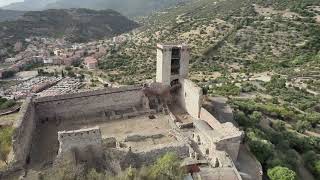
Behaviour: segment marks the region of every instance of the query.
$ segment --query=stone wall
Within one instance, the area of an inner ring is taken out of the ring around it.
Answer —
[[[213,129],[212,131],[214,135],[212,138],[213,138],[213,142],[216,142],[216,149],[218,150],[225,151],[229,154],[233,161],[236,161],[237,159],[240,146],[244,133],[241,131],[231,123],[229,122],[225,123],[221,123],[212,115],[204,108],[201,108],[200,119],[207,122],[212,128]]]
[[[156,82],[163,83],[167,85],[170,85],[171,66],[171,53],[170,48],[158,48],[157,51],[157,59],[156,78]]]
[[[143,94],[140,87],[128,87],[124,88],[117,88],[94,91],[87,92],[74,94],[57,96],[53,97],[43,97],[35,99],[36,107],[36,112],[40,121],[56,120],[77,119],[79,120],[84,119],[90,119],[94,117],[101,116],[116,116],[117,110],[121,110],[125,111],[127,109],[131,110],[134,107],[138,108],[142,107]]]
[[[34,104],[31,97],[28,97],[21,107],[19,114],[20,112],[20,114],[17,120],[14,125],[14,133],[12,138],[13,148],[10,157],[10,162],[18,166],[23,166],[26,162],[27,161],[31,146],[32,136],[36,125],[36,121]]]
[[[188,77],[189,69],[190,54],[190,50],[187,46],[183,46],[182,48],[181,46],[181,54],[180,71],[180,77],[185,78],[187,78]]]
[[[95,128],[82,129],[71,131],[62,131],[58,132],[59,148],[58,156],[59,154],[59,156],[74,149],[83,149],[89,146],[94,147],[98,149],[102,149],[102,138],[101,133],[99,127],[95,127]]]
[[[190,50],[186,45],[182,44],[157,44],[157,55],[156,82],[162,83],[168,85],[170,85],[171,81],[174,80],[181,78],[187,78],[189,70]],[[179,48],[180,50],[180,65],[179,74],[171,74],[171,67],[172,49],[174,48]]]
[[[178,157],[183,158],[185,158],[189,156],[189,147],[187,144],[183,143],[179,143],[175,142],[175,143],[168,144],[164,144],[158,145],[153,147],[137,153],[141,161],[142,161],[141,164],[149,165],[155,162],[156,160],[164,155],[169,152],[175,153]]]
[[[238,136],[236,137],[231,138],[227,139],[224,139],[220,141],[216,144],[216,149],[219,150],[225,151],[230,155],[231,159],[235,162],[237,161],[239,152],[240,146],[242,140],[242,136]]]
[[[181,87],[181,89],[179,95],[179,102],[184,109],[193,117],[197,119],[200,117],[200,110],[202,106],[202,98],[203,94],[202,89],[195,84],[190,80],[186,79],[180,79]]]

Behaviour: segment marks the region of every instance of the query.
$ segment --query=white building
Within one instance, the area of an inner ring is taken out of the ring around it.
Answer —
[[[44,58],[43,61],[44,64],[53,64],[53,59],[49,57],[48,58]]]

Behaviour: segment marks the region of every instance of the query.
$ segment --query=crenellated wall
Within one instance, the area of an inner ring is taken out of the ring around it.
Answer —
[[[20,114],[17,120],[14,125],[14,133],[12,138],[13,148],[10,156],[10,160],[14,165],[21,166],[25,164],[28,158],[29,152],[30,152],[31,144],[33,133],[35,129],[36,124],[36,120],[34,104],[31,97],[28,97],[21,107],[19,114],[20,112]]]
[[[59,148],[59,150],[58,155],[62,155],[62,154],[70,151],[75,148],[80,149],[82,149],[89,146],[99,149],[101,149],[102,145],[102,139],[101,132],[98,126],[94,128],[82,129],[71,131],[62,131],[58,132]]]
[[[85,92],[81,93],[57,96],[51,97],[43,97],[35,99],[35,103],[36,113],[40,121],[62,120],[75,119],[89,119],[93,117],[99,116],[103,116],[103,114],[108,114],[111,116],[116,116],[117,110],[121,111],[130,110],[133,108],[143,108],[143,94],[140,87],[127,87],[125,88],[117,88],[94,91]]]
[[[14,133],[12,138],[13,146],[9,160],[15,166],[23,166],[30,160],[29,156],[33,140],[37,138],[32,135],[36,135],[38,124],[42,122],[51,121],[54,123],[58,120],[66,120],[71,117],[73,121],[80,121],[83,119],[93,121],[92,116],[108,116],[105,114],[109,113],[110,117],[117,119],[117,118],[135,116],[148,111],[144,105],[143,107],[144,97],[142,90],[141,92],[141,87],[133,87],[114,88],[71,94],[48,97],[28,97],[21,107],[20,111],[20,115],[14,126]]]

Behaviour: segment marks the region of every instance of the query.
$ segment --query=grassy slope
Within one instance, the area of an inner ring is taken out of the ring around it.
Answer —
[[[249,102],[255,108],[262,104],[256,111],[262,112],[264,118],[269,117],[286,121],[294,127],[300,122],[307,122],[317,124],[319,115],[315,110],[315,105],[320,103],[320,97],[299,89],[285,86],[281,78],[271,83],[260,83],[256,88],[249,79],[251,74],[266,71],[272,74],[280,74],[284,79],[284,83],[294,83],[294,79],[300,77],[309,77],[318,74],[320,66],[319,41],[320,31],[320,24],[314,21],[315,14],[311,15],[307,11],[307,5],[304,0],[286,1],[275,0],[271,1],[249,0],[228,0],[215,3],[211,0],[199,0],[192,3],[162,12],[141,20],[145,25],[140,31],[132,35],[132,39],[124,46],[117,50],[102,63],[100,67],[106,69],[112,79],[124,83],[135,83],[142,82],[147,78],[154,78],[156,56],[155,45],[159,42],[185,42],[191,46],[192,50],[191,69],[190,78],[202,86],[207,88],[210,95],[222,94],[227,96],[232,95],[237,96],[245,86],[248,92],[261,95]],[[288,166],[295,170],[296,162],[290,159],[296,158],[295,151],[304,154],[309,150],[313,150],[319,153],[319,149],[315,148],[320,141],[316,138],[309,137],[296,133],[295,129],[284,130],[280,128],[276,128],[270,132],[263,130],[268,138],[264,137],[273,148],[271,157],[263,163],[265,170],[276,165]],[[254,4],[261,5],[260,9],[268,8],[277,13],[273,15],[260,15]],[[320,82],[318,78],[311,78],[313,81],[307,81],[308,89],[319,89]],[[284,141],[290,141],[289,145],[283,148]],[[296,16],[285,16],[284,13],[292,13]],[[283,142],[275,142],[281,135]],[[244,116],[251,116],[252,111],[248,111]],[[320,3],[314,0],[309,0],[315,5]],[[220,78],[213,77],[220,72]],[[255,125],[249,128],[261,129]],[[289,149],[292,153],[284,153]],[[216,86],[221,83],[222,87]],[[292,132],[289,137],[288,132]]]
[[[271,19],[267,19],[257,14],[254,9],[252,0],[233,0],[223,1],[215,3],[211,0],[199,0],[177,8],[173,8],[163,13],[159,13],[142,20],[145,24],[145,28],[139,33],[135,34],[130,42],[118,52],[108,59],[108,63],[105,64],[105,69],[116,68],[121,75],[139,76],[133,80],[142,80],[145,78],[151,78],[155,67],[155,54],[154,47],[157,42],[165,42],[178,41],[185,42],[192,47],[192,68],[195,73],[204,72],[209,72],[221,67],[221,63],[232,63],[237,62],[245,65],[244,70],[269,70],[291,58],[295,57],[297,53],[300,53],[314,37],[316,33],[311,32],[320,26],[315,23],[306,23],[302,20],[289,19],[276,16]],[[137,69],[138,73],[132,73],[133,68]],[[126,58],[128,62],[120,63]],[[307,44],[302,46],[298,44]]]

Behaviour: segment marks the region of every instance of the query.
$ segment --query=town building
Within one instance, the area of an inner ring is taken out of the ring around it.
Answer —
[[[96,58],[92,57],[86,57],[84,61],[85,65],[88,69],[96,69],[98,65],[98,62]]]

